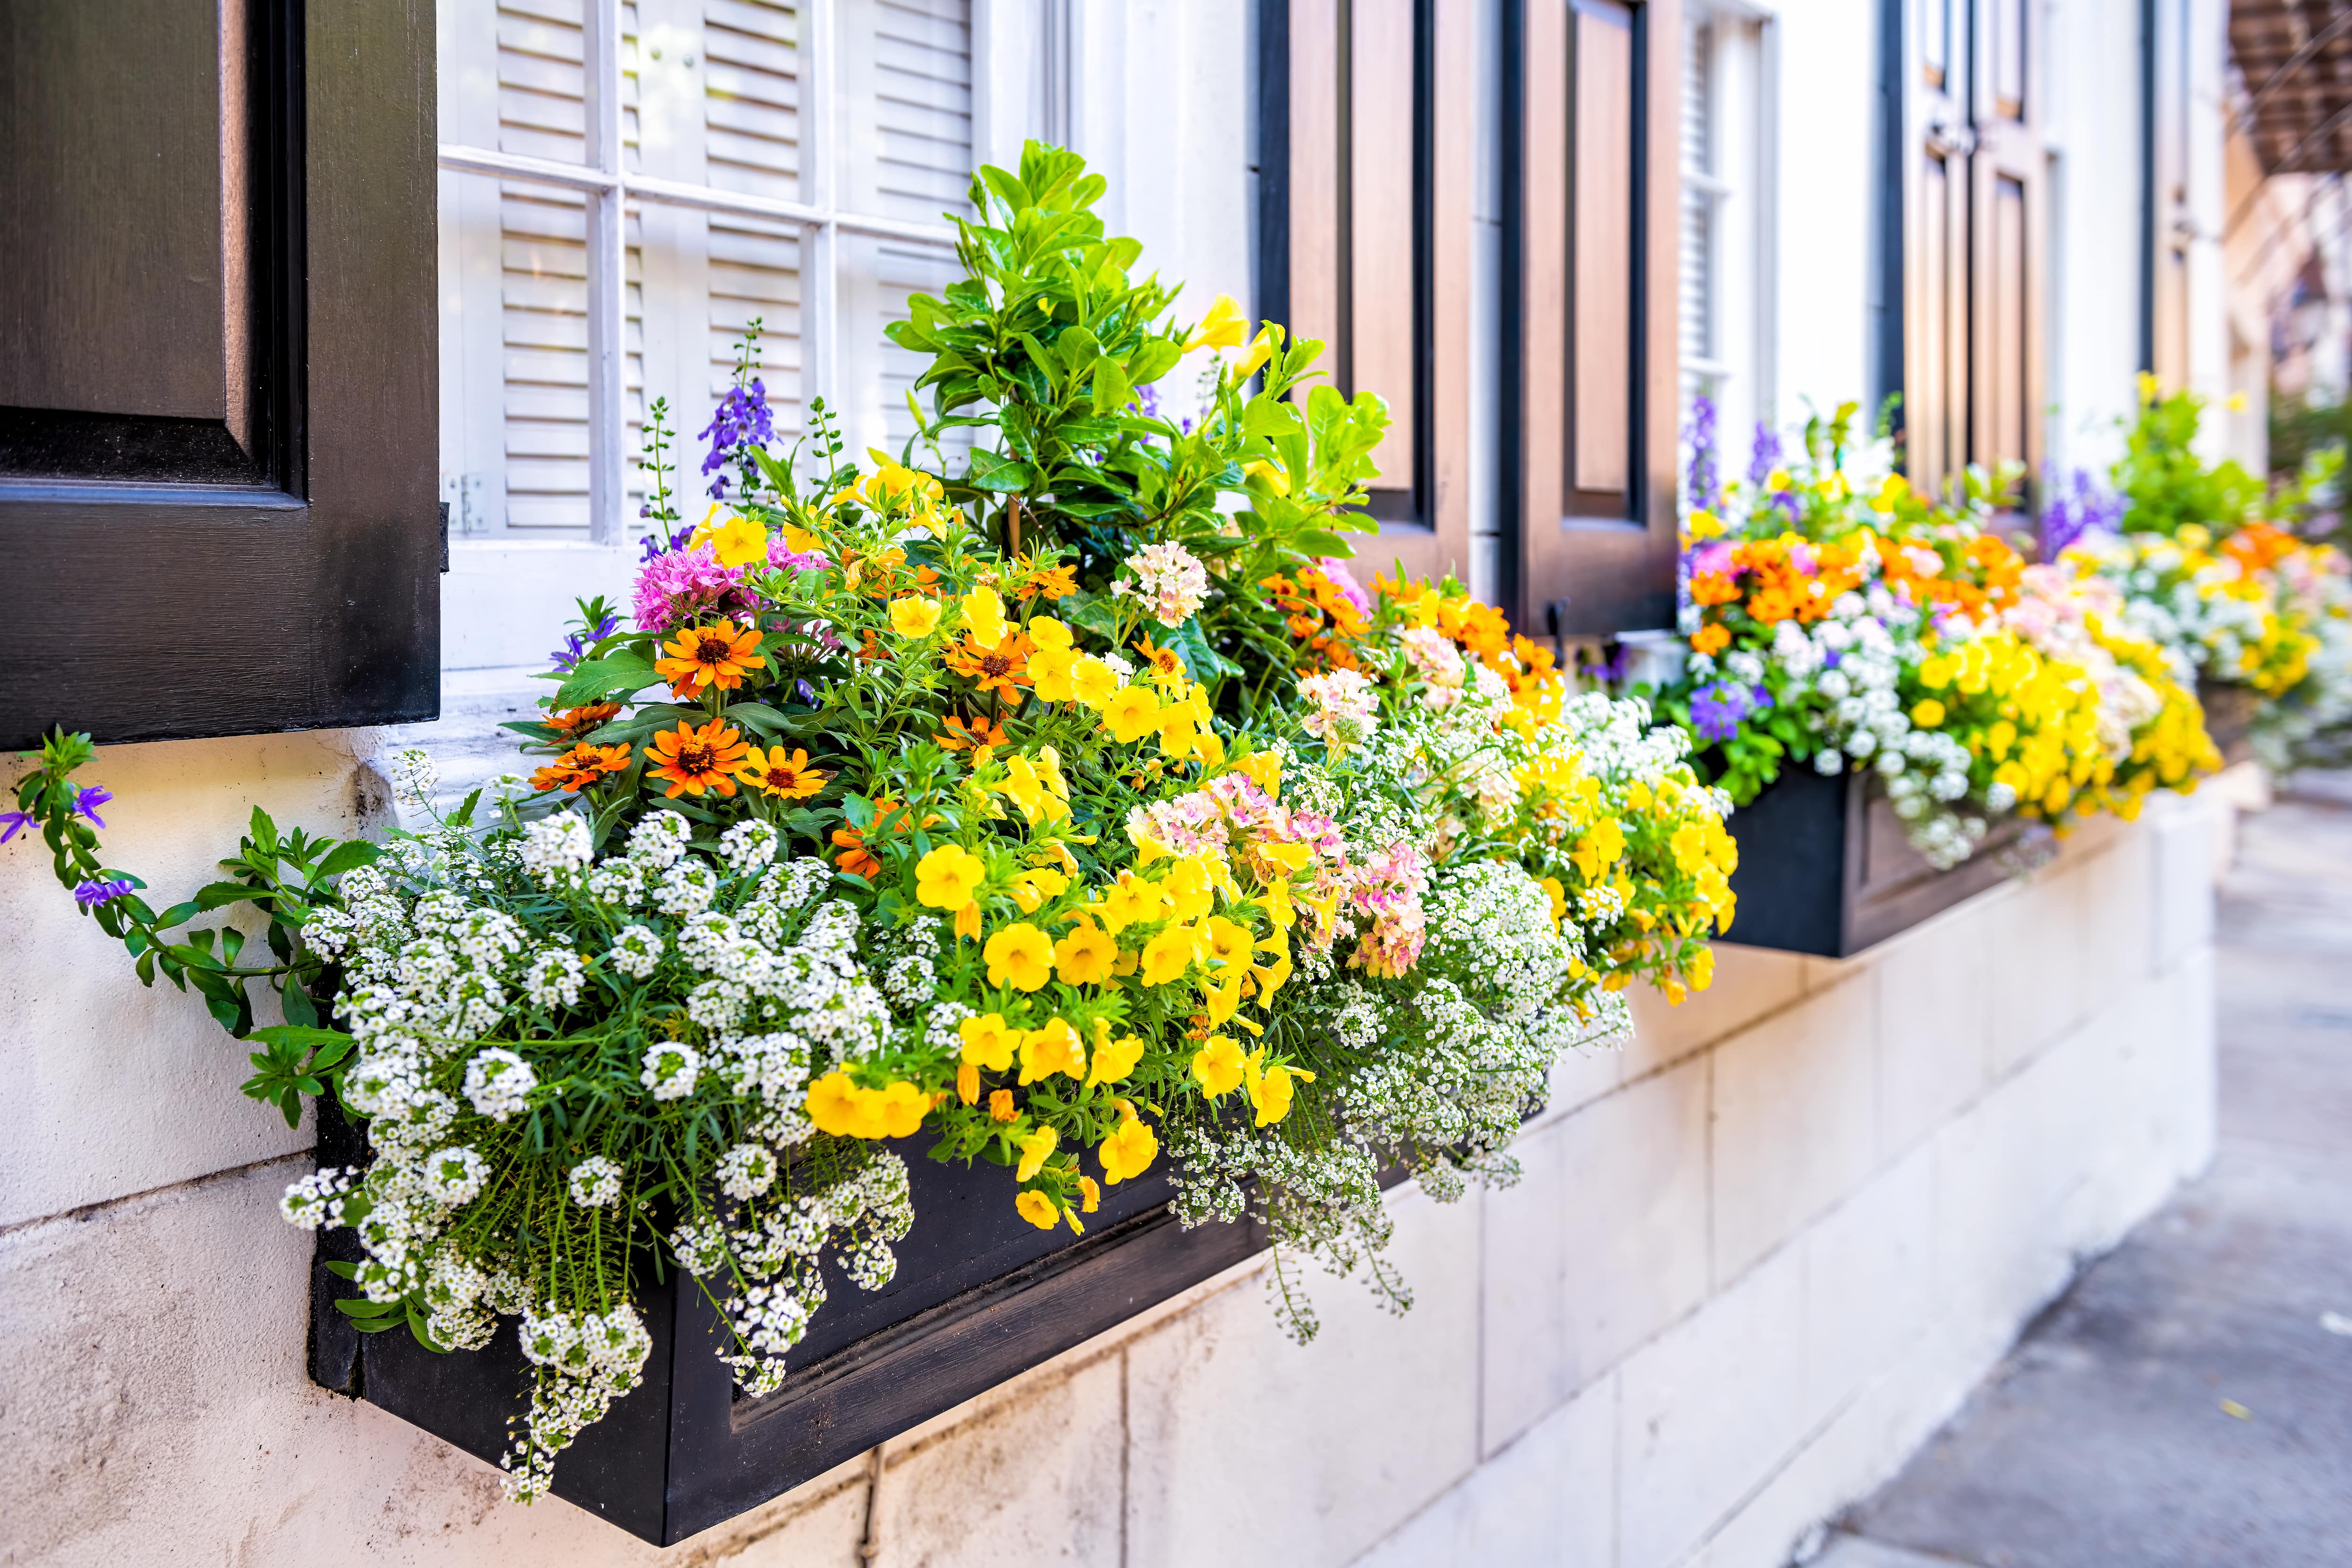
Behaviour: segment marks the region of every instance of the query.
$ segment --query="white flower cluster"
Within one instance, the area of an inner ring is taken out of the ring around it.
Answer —
[[[509,1498],[528,1502],[543,1494],[551,1484],[555,1458],[586,1427],[602,1418],[614,1400],[636,1387],[653,1342],[634,1309],[624,1301],[604,1313],[563,1311],[550,1302],[524,1310],[520,1332],[524,1354],[537,1368],[527,1426],[501,1461],[508,1472],[501,1484]]]

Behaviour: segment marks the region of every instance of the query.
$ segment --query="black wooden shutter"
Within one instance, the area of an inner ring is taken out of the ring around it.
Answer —
[[[1505,601],[1520,625],[1539,635],[1578,638],[1672,626],[1675,617],[1678,214],[1678,0],[1509,0],[1504,91],[1505,210],[1504,353],[1506,520],[1516,531],[1505,552]]]
[[[2047,153],[2042,135],[2041,7],[2034,0],[1914,0],[1904,46],[1907,60],[1900,296],[1905,301],[1904,405],[1900,416],[1907,472],[1916,483],[1942,485],[1967,465],[2019,461],[2036,473],[2042,461],[2047,254]]]
[[[21,746],[57,723],[118,742],[427,719],[438,710],[434,15],[430,0],[305,5],[299,0],[17,0],[0,9],[0,744]]]
[[[1328,342],[1323,366],[1341,391],[1374,390],[1388,402],[1394,425],[1377,458],[1383,473],[1370,488],[1382,533],[1355,545],[1369,567],[1386,572],[1396,560],[1416,574],[1466,574],[1468,563],[1468,300],[1475,18],[1467,0],[1265,0],[1260,10],[1261,88],[1259,315],[1286,322],[1297,334]]]

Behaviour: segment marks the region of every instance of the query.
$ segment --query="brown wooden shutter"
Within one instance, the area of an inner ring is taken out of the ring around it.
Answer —
[[[1370,487],[1381,537],[1358,541],[1356,552],[1367,570],[1387,571],[1400,559],[1407,571],[1433,575],[1467,573],[1469,271],[1473,17],[1468,0],[1269,0],[1261,12],[1261,252],[1259,312],[1328,345],[1321,364],[1343,392],[1375,391],[1387,401],[1394,424],[1378,457],[1382,475]]]
[[[2039,6],[2034,0],[1910,0],[1904,189],[1905,403],[1899,416],[1907,470],[1914,482],[1942,486],[1967,466],[2018,461],[2037,474],[2042,458],[2048,163],[2041,117],[2042,60]]]
[[[1516,548],[1507,547],[1505,598],[1517,624],[1538,637],[1586,637],[1673,626],[1675,614],[1679,52],[1682,34],[1677,0],[1514,0],[1507,15],[1504,342],[1505,462]]]
[[[15,749],[58,723],[115,742],[429,719],[438,698],[434,13],[429,0],[346,5],[268,0],[207,6],[173,0],[27,0],[0,7],[0,58],[11,62],[0,113],[0,214],[9,257],[0,277],[0,743]]]

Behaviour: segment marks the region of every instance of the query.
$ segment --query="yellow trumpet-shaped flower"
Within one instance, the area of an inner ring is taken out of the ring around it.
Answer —
[[[1203,347],[1219,350],[1242,346],[1246,335],[1246,326],[1237,301],[1231,295],[1221,293],[1214,297],[1205,316],[1182,345],[1183,352],[1190,353]]]
[[[1208,1098],[1214,1100],[1242,1086],[1247,1070],[1244,1056],[1233,1039],[1222,1035],[1213,1035],[1195,1055],[1191,1065],[1192,1073]]]
[[[889,613],[893,629],[901,638],[917,639],[929,636],[937,627],[942,613],[940,605],[935,600],[918,595],[900,597],[892,602]]]
[[[1076,985],[1101,984],[1110,977],[1118,953],[1117,942],[1108,932],[1091,923],[1080,923],[1055,943],[1055,971],[1065,983]]]
[[[1020,1081],[1024,1086],[1057,1073],[1083,1081],[1087,1072],[1086,1052],[1076,1032],[1066,1020],[1055,1016],[1045,1027],[1026,1032],[1021,1048],[1022,1068]]]
[[[997,1072],[1010,1070],[1023,1030],[1008,1025],[1001,1014],[992,1013],[961,1020],[958,1026],[961,1041],[960,1053],[961,1061]]]
[[[1244,1088],[1256,1113],[1255,1124],[1261,1128],[1285,1120],[1293,1106],[1296,1082],[1313,1082],[1314,1073],[1283,1064],[1267,1064],[1268,1047],[1261,1047],[1243,1060]]]
[[[999,986],[1010,985],[1024,992],[1035,992],[1052,978],[1052,945],[1045,932],[1028,922],[1015,922],[992,932],[982,950],[990,984]]]
[[[974,894],[986,879],[986,863],[977,856],[959,846],[946,844],[927,853],[917,865],[918,900],[924,905],[946,910],[959,910],[972,902]]]
[[[1120,1100],[1122,1124],[1099,1145],[1097,1152],[1106,1173],[1108,1185],[1142,1174],[1153,1162],[1159,1147],[1155,1131],[1139,1118],[1126,1100]]]
[[[1129,1076],[1139,1064],[1146,1048],[1146,1042],[1139,1036],[1129,1035],[1097,1046],[1086,1082],[1087,1086],[1117,1083]]]
[[[1021,1217],[1041,1229],[1053,1230],[1059,1224],[1060,1215],[1049,1198],[1043,1194],[1033,1190],[1023,1190],[1016,1195],[1015,1207]]]
[[[1057,1149],[1059,1135],[1055,1128],[1043,1127],[1017,1141],[1021,1152],[1015,1180],[1025,1184],[1038,1174],[1046,1161]]]

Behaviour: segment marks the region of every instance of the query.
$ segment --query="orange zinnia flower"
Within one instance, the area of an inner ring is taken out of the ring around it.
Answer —
[[[1181,679],[1184,673],[1184,668],[1178,655],[1171,648],[1157,647],[1148,637],[1134,645],[1134,649],[1149,665],[1156,678]]]
[[[1008,738],[1001,724],[992,724],[984,717],[975,717],[970,720],[951,715],[946,721],[948,731],[934,737],[936,743],[944,749],[954,751],[971,748],[983,753],[994,747],[1009,744]],[[986,757],[975,756],[974,766],[984,765]]]
[[[1727,628],[1719,624],[1709,623],[1691,637],[1690,643],[1695,651],[1705,654],[1714,654],[1727,646],[1731,639],[1731,635]]]
[[[604,776],[625,771],[629,764],[633,748],[626,744],[597,746],[583,742],[574,746],[535,772],[531,781],[534,790],[544,792],[561,789],[576,793],[600,781]]]
[[[596,730],[621,711],[620,703],[600,702],[574,708],[551,716],[546,721],[551,727],[567,735]]]
[[[835,857],[835,864],[843,872],[871,878],[881,870],[880,863],[866,847],[865,831],[845,826],[831,834],[832,842],[843,852]],[[887,797],[878,797],[873,802],[877,825],[887,824],[883,830],[886,837],[904,831],[908,824],[899,802]],[[936,815],[926,815],[923,824],[927,828],[940,820]],[[896,821],[891,820],[895,814],[899,814]]]
[[[1022,582],[1016,592],[1017,597],[1025,602],[1040,595],[1052,602],[1074,595],[1077,590],[1074,569],[1066,565],[1032,571]]]
[[[788,755],[781,745],[764,752],[755,746],[748,752],[737,776],[748,784],[770,795],[787,799],[807,798],[820,793],[830,776],[827,773],[809,767],[806,751],[796,749]]]
[[[671,782],[665,797],[675,798],[684,792],[698,795],[710,789],[730,797],[737,792],[733,774],[740,771],[750,749],[736,729],[715,718],[698,729],[681,720],[676,731],[656,734],[651,747],[656,764],[649,771],[653,776]]]
[[[948,653],[945,662],[949,669],[974,679],[982,692],[997,694],[1015,706],[1023,700],[1019,688],[1027,684],[1026,660],[1034,647],[1024,636],[1010,631],[992,647],[980,643],[972,635]]]
[[[731,621],[682,631],[665,649],[668,656],[656,661],[656,672],[670,683],[674,696],[687,697],[712,688],[724,692],[740,687],[747,671],[765,667],[765,659],[758,652],[761,637],[756,628],[741,628]]]

